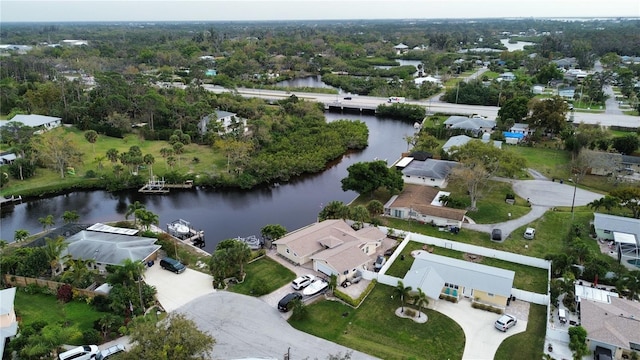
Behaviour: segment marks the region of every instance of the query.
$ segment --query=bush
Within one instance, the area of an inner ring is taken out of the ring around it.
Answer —
[[[84,331],[83,335],[83,339],[84,343],[89,344],[97,344],[101,343],[103,339],[102,339],[101,335],[98,330],[93,329],[89,329]]]
[[[109,308],[110,302],[107,296],[103,295],[97,295],[91,300],[91,304],[95,309],[96,311],[103,312],[107,312],[111,309]]]
[[[68,284],[63,284],[58,288],[57,293],[57,299],[65,303],[66,303],[70,302],[73,298],[73,291],[72,287]]]
[[[456,303],[458,302],[458,298],[450,295],[440,294],[439,299],[442,299],[451,302]]]
[[[472,307],[478,309],[493,312],[498,314],[502,314],[503,312],[503,310],[501,309],[490,305],[477,302],[473,302],[472,305]]]
[[[404,311],[404,315],[408,317],[415,317],[417,313],[414,309],[409,308],[405,308]]]
[[[96,172],[93,170],[88,170],[85,174],[85,178],[96,178],[97,176]]]

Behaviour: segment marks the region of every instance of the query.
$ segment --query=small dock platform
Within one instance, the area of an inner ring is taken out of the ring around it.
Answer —
[[[18,203],[22,202],[22,197],[20,196],[13,196],[13,195],[9,197],[3,197],[5,196],[0,197],[0,206],[3,207],[8,206],[12,206],[16,204],[14,203]]]
[[[170,192],[170,189],[189,189],[193,188],[193,180],[188,180],[181,184],[167,184],[163,178],[160,180],[154,176],[142,187],[139,190],[140,193],[151,194],[165,194]]]
[[[205,245],[204,231],[200,230],[195,230],[187,220],[179,219],[167,224],[167,232],[174,237],[182,241],[182,242],[196,247],[203,248]]]

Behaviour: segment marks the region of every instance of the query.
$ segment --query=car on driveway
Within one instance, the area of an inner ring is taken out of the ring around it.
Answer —
[[[375,262],[374,263],[374,270],[375,272],[379,272],[386,262],[386,258],[382,255],[378,255]]]
[[[179,261],[172,258],[166,257],[160,261],[160,265],[162,269],[163,269],[174,272],[174,273],[179,274],[185,271],[186,270],[186,266]]]
[[[524,238],[530,240],[534,239],[535,233],[535,229],[530,227],[527,227],[524,233]]]
[[[495,241],[501,241],[502,239],[502,234],[501,230],[496,228],[497,229],[493,229],[491,233],[491,239]]]
[[[292,307],[294,300],[299,299],[297,300],[302,299],[302,295],[300,293],[294,292],[286,295],[279,301],[278,306],[278,310],[282,312],[288,312]]]
[[[293,289],[297,290],[301,290],[309,285],[315,280],[315,276],[314,275],[306,274],[308,275],[303,275],[299,277],[292,281],[291,285],[292,285]]]
[[[113,355],[125,351],[125,347],[121,344],[117,344],[110,347],[106,349],[101,351],[96,355],[95,360],[104,360],[109,358]]]
[[[515,316],[507,314],[503,314],[495,323],[495,328],[501,331],[505,332],[510,328],[516,325],[517,324],[517,320]]]

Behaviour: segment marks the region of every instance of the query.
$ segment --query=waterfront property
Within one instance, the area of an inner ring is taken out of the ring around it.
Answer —
[[[403,180],[405,184],[413,184],[429,186],[441,188],[445,188],[447,185],[448,176],[451,171],[459,163],[452,161],[428,159],[422,161],[413,157],[404,157],[396,164],[396,168],[400,168],[402,174]]]
[[[392,196],[390,200],[384,205],[384,214],[387,216],[402,219],[410,219],[418,221],[422,223],[430,223],[436,226],[454,226],[460,228],[464,219],[466,212],[465,210],[449,208],[444,206],[439,198],[444,195],[449,195],[449,193],[441,191],[438,188],[413,184],[405,184],[404,188],[400,194]]]
[[[239,118],[236,113],[218,110],[212,114],[205,116],[200,120],[199,127],[200,133],[204,134],[211,129],[211,124],[212,122],[217,124],[218,134],[222,135],[223,134],[229,133],[239,128],[241,134],[248,131],[247,124],[247,120]]]
[[[484,118],[457,116],[451,116],[444,122],[445,128],[450,129],[461,129],[469,131],[473,133],[476,137],[485,132],[491,133],[496,126],[496,122],[494,120],[482,119]]]
[[[355,276],[359,270],[366,270],[369,264],[373,262],[373,257],[383,246],[386,234],[374,227],[367,227],[356,231],[344,221],[332,219],[317,223],[290,233],[284,237],[273,242],[276,247],[278,254],[296,265],[304,265],[312,262],[314,270],[330,276],[334,274],[338,276],[338,284]]]

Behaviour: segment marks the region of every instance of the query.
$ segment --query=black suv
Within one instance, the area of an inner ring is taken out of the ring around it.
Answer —
[[[278,304],[278,310],[282,312],[288,312],[291,308],[294,300],[298,299],[302,299],[302,295],[300,293],[294,292],[288,294],[281,299]]]
[[[167,270],[174,272],[178,275],[186,270],[186,266],[179,261],[168,257],[161,259],[160,264],[161,268]]]

